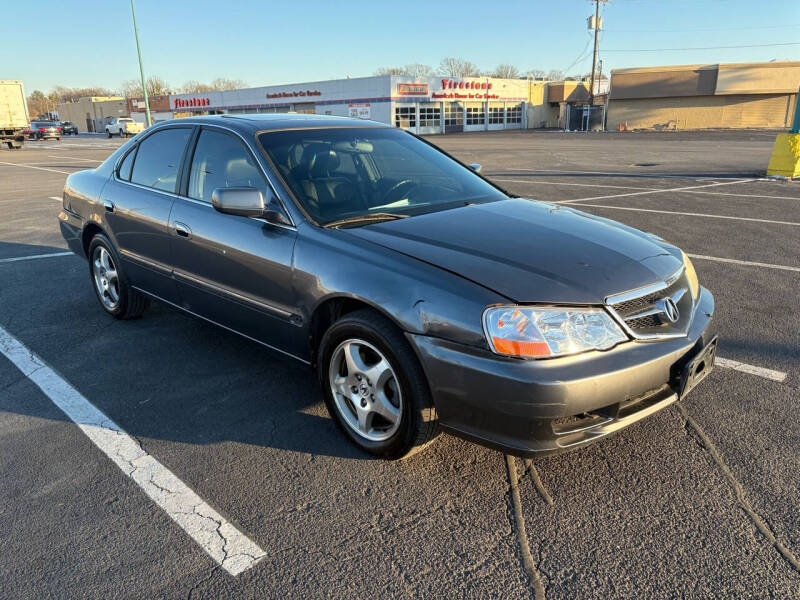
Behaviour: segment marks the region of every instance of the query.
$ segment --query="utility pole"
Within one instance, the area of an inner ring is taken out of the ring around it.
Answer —
[[[147,127],[151,126],[152,122],[149,104],[148,94],[146,86],[146,80],[144,72],[139,41],[134,4],[134,0],[131,0],[131,6],[134,30],[136,42],[140,73],[146,112],[146,121]]]
[[[594,89],[596,77],[596,70],[598,57],[599,43],[600,19],[599,10],[600,2],[606,2],[609,0],[593,0],[595,4],[594,31],[594,47],[592,68],[590,86],[589,92],[590,96],[589,104],[591,107],[594,103]]]

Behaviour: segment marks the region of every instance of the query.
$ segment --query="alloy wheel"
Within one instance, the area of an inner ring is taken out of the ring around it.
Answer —
[[[118,307],[120,298],[119,293],[119,284],[118,273],[112,257],[106,248],[102,246],[97,246],[93,252],[92,261],[92,265],[93,277],[97,293],[105,307],[109,310],[114,310]]]
[[[329,366],[329,382],[336,409],[344,422],[361,437],[374,442],[381,442],[393,437],[400,424],[403,406],[402,396],[395,372],[388,360],[375,346],[361,339],[347,339],[339,344],[333,352]]]

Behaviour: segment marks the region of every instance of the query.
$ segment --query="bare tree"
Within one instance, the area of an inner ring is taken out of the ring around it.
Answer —
[[[446,57],[441,60],[438,70],[440,75],[459,78],[464,77],[476,76],[480,75],[480,69],[473,63],[463,59],[452,57]]]
[[[247,83],[245,81],[238,79],[216,78],[211,82],[210,86],[212,90],[232,90],[239,89],[247,87]]]
[[[216,78],[209,84],[203,83],[196,80],[191,80],[187,81],[176,90],[182,93],[203,93],[221,90],[230,90],[239,89],[247,87],[247,83],[242,80],[236,80],[221,78]]]
[[[405,67],[381,67],[375,71],[375,76],[392,75],[410,75]]]
[[[152,76],[147,79],[147,91],[149,96],[165,95],[171,93],[171,87],[161,78],[157,76]],[[143,94],[142,88],[140,80],[134,79],[123,81],[122,86],[123,95],[127,98],[141,98]]]
[[[204,84],[196,80],[190,80],[185,82],[178,90],[181,93],[202,93],[212,91],[212,87],[208,84]]]
[[[518,69],[513,65],[506,63],[502,63],[497,66],[489,75],[492,77],[510,79],[514,79],[519,77],[520,73]]]
[[[375,71],[375,75],[396,75],[409,76],[417,78],[430,76],[434,74],[433,69],[428,65],[417,63],[413,63],[400,67],[381,67]]]
[[[57,95],[59,103],[74,102],[81,98],[98,96],[105,97],[117,95],[113,91],[102,87],[95,87],[73,88],[62,86],[55,86],[53,92]]]
[[[56,109],[56,104],[51,98],[46,95],[40,90],[35,90],[28,96],[27,100],[29,115],[37,117],[42,116]]]
[[[434,75],[434,71],[432,67],[428,65],[419,63],[411,63],[413,64],[406,65],[405,69],[408,75],[412,76],[416,78],[427,77]]]
[[[546,76],[546,72],[541,69],[531,69],[525,72],[526,77],[534,79],[542,79]]]
[[[558,70],[552,70],[548,72],[547,76],[549,80],[554,81],[560,81],[564,80],[564,74],[562,71]]]

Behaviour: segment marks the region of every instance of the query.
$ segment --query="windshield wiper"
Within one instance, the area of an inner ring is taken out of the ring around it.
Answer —
[[[327,228],[332,228],[347,225],[354,225],[360,223],[372,223],[406,218],[410,215],[382,212],[367,214],[344,218],[339,220],[333,221],[324,225]]]

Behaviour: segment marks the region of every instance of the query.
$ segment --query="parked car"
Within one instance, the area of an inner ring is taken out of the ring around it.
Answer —
[[[65,121],[61,123],[62,131],[64,135],[78,135],[78,129],[76,125],[69,121]]]
[[[572,208],[513,196],[421,138],[404,131],[364,120],[302,115],[229,115],[183,119],[158,125],[121,148],[96,169],[71,174],[66,180],[59,226],[72,251],[88,258],[88,276],[101,307],[114,318],[129,319],[140,316],[154,298],[315,367],[329,413],[345,434],[364,451],[395,459],[415,452],[435,437],[440,429],[513,454],[528,456],[579,447],[612,433],[685,397],[712,370],[716,348],[713,295],[700,285],[691,261],[681,250],[658,237]]]
[[[131,118],[127,117],[122,117],[118,118],[114,118],[110,123],[105,126],[105,130],[109,138],[114,135],[118,135],[121,137],[129,137],[140,133],[144,128],[144,124],[136,122]]]
[[[32,121],[30,128],[30,139],[36,139],[40,140],[47,139],[53,139],[60,140],[62,135],[62,130],[58,122],[50,121]]]

